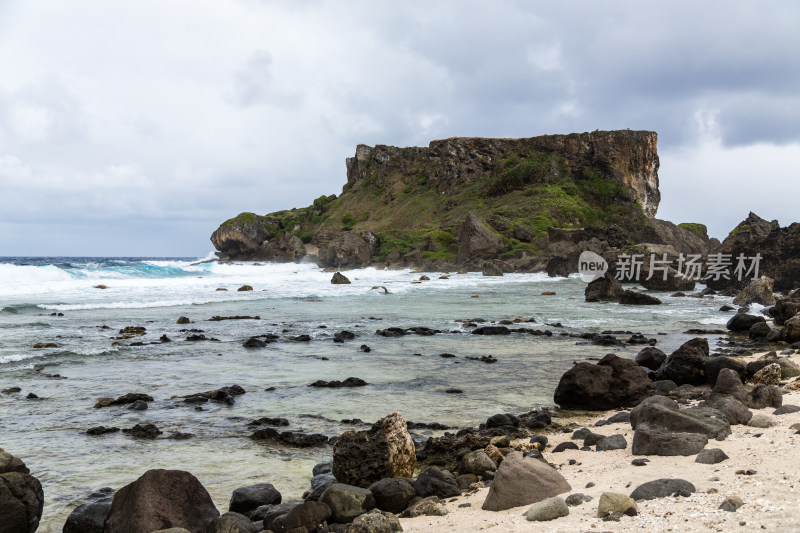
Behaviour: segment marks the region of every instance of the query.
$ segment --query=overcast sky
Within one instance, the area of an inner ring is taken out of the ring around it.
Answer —
[[[142,255],[203,256],[213,249],[208,237],[221,222],[242,211],[266,212],[307,205],[320,194],[339,193],[345,181],[345,158],[354,154],[356,144],[427,145],[431,140],[455,136],[517,137],[623,128],[655,130],[659,135],[661,202],[658,218],[706,223],[712,235],[722,237],[751,211],[785,225],[800,217],[800,2],[671,1],[667,2],[404,1],[118,0],[0,0],[0,255]]]

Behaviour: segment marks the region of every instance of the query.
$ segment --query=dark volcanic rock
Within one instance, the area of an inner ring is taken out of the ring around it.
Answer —
[[[184,471],[159,469],[148,471],[135,481],[119,490],[114,496],[111,507],[105,521],[104,533],[124,533],[146,531],[152,531],[174,527],[182,527],[193,533],[203,533],[207,524],[219,515],[207,491],[193,475]]]
[[[585,289],[585,301],[589,302],[606,301],[618,301],[622,298],[624,291],[620,282],[611,274],[607,272],[604,276],[590,282]]]
[[[742,313],[737,313],[729,319],[726,325],[727,329],[734,332],[748,332],[752,326],[758,322],[765,322],[764,317]]]
[[[662,303],[658,298],[647,294],[629,290],[625,290],[620,299],[620,303],[626,305],[658,305]]]
[[[63,528],[62,533],[103,533],[104,523],[107,515],[111,507],[111,498],[106,500],[90,502],[80,505],[71,512],[66,521]]]
[[[148,439],[156,439],[158,435],[163,433],[158,427],[153,424],[145,423],[147,424],[136,424],[134,427],[121,430],[125,433],[137,438]]]
[[[416,466],[416,450],[412,439],[407,430],[406,423],[402,416],[395,412],[379,420],[367,431],[346,431],[339,438],[334,446],[333,455],[333,473],[340,482],[362,487],[367,487],[383,478],[398,477],[411,477]]]
[[[418,495],[410,479],[404,478],[386,478],[372,484],[369,488],[375,499],[376,508],[396,514],[400,513],[407,508],[410,502]]]
[[[431,496],[436,496],[440,498],[446,498],[460,495],[461,493],[455,478],[450,472],[437,467],[431,466],[422,470],[414,481],[413,486],[418,496],[425,498]]]
[[[229,511],[247,515],[262,505],[275,505],[280,504],[282,498],[280,492],[276,490],[272,484],[262,483],[238,488],[233,491],[229,505]]]
[[[664,362],[667,356],[662,350],[654,347],[646,347],[637,354],[635,358],[636,363],[646,368],[653,370],[657,370]]]
[[[0,448],[0,532],[6,533],[34,533],[37,529],[42,515],[44,500],[44,495],[42,487],[38,479],[29,474],[29,470],[23,461]]]
[[[348,523],[360,515],[374,508],[375,502],[373,495],[368,489],[339,483],[334,483],[323,494],[320,499],[320,503],[329,507],[331,512],[331,520],[338,523]]]
[[[664,478],[645,483],[637,487],[629,496],[636,501],[650,500],[667,497],[677,494],[685,497],[697,491],[695,487],[692,483],[682,479]]]
[[[359,378],[353,377],[349,377],[342,381],[337,380],[331,381],[318,380],[308,386],[310,387],[327,388],[359,387],[368,385],[367,382]]]
[[[505,252],[508,248],[501,236],[490,227],[486,223],[477,213],[470,211],[460,226],[457,233],[458,248],[457,261],[462,263],[468,260],[476,260],[497,257],[500,253]]]
[[[654,380],[670,380],[679,385],[687,384],[698,385],[705,383],[705,370],[708,359],[708,345],[706,339],[694,339],[685,343],[668,357],[654,375]],[[705,341],[705,350],[701,344],[696,341]]]
[[[247,517],[238,513],[232,512],[227,512],[211,520],[205,529],[205,533],[256,533],[257,531],[254,523]]]
[[[647,376],[646,372],[632,360],[620,358],[612,354],[608,354],[595,365],[588,363],[579,363],[569,370],[562,376],[554,395],[555,402],[563,408],[606,410],[636,405],[643,399],[654,393],[653,383]]]
[[[671,432],[660,428],[643,425],[635,431],[632,448],[632,454],[639,455],[682,456],[694,455],[703,450],[709,439],[702,433]]]

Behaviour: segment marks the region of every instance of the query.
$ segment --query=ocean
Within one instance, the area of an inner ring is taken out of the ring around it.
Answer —
[[[359,429],[395,410],[410,421],[443,424],[456,428],[477,425],[496,412],[518,413],[553,404],[553,393],[561,375],[577,361],[594,360],[610,352],[633,358],[642,345],[596,346],[575,335],[609,330],[642,334],[667,353],[689,339],[688,328],[723,329],[728,316],[718,310],[730,297],[690,298],[655,292],[663,306],[622,306],[612,303],[585,303],[581,278],[551,278],[543,273],[483,277],[480,273],[427,273],[431,280],[419,283],[420,272],[368,269],[342,272],[353,282],[349,285],[331,285],[331,275],[315,265],[201,262],[207,258],[0,258],[0,391],[19,386],[20,392],[0,392],[0,447],[23,459],[44,487],[46,502],[40,532],[60,532],[68,513],[90,492],[104,486],[120,488],[151,468],[187,469],[202,481],[223,513],[234,488],[261,482],[273,483],[286,500],[300,498],[308,488],[313,464],[330,459],[331,447],[297,448],[274,442],[250,440],[249,421],[262,417],[286,417],[288,430],[335,436],[348,429]],[[247,391],[231,405],[209,401],[199,410],[179,397],[237,384]],[[121,432],[89,437],[85,430],[99,425],[129,428],[138,423],[154,423],[163,433],[154,440],[137,439]],[[147,410],[135,411],[122,406],[93,408],[97,399],[130,393],[147,393],[154,398]],[[509,327],[551,331],[552,336],[517,333],[500,336],[473,335],[475,326],[498,324],[510,320]],[[317,380],[342,380],[358,376],[369,384],[358,388],[309,388]],[[440,331],[433,335],[380,336],[377,329],[423,327]],[[243,348],[248,337],[272,334],[278,339],[262,348]],[[145,336],[116,340],[127,326],[144,326]],[[259,316],[255,319],[210,321],[215,316]],[[355,333],[353,340],[333,341],[341,330]],[[190,324],[177,324],[178,317],[188,317]],[[491,354],[494,364],[478,360]],[[618,333],[618,339],[627,340],[631,333]],[[247,283],[253,291],[236,290]]]

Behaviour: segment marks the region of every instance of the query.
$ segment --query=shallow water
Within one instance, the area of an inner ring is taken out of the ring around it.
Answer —
[[[417,283],[418,273],[369,269],[346,272],[352,285],[330,285],[330,275],[311,265],[193,265],[187,260],[126,260],[57,258],[20,260],[0,264],[0,389],[19,385],[21,394],[0,394],[0,447],[22,458],[44,485],[46,502],[41,531],[60,531],[66,516],[89,492],[103,486],[121,487],[152,467],[191,470],[206,486],[220,509],[224,511],[233,488],[258,482],[272,482],[287,499],[300,497],[308,485],[312,465],[330,457],[330,447],[299,449],[250,440],[247,422],[262,416],[286,417],[291,429],[335,435],[351,427],[338,421],[357,417],[369,423],[395,410],[414,422],[438,422],[457,427],[475,425],[496,412],[519,412],[550,404],[559,376],[576,362],[613,352],[631,358],[641,346],[618,348],[593,346],[558,334],[628,329],[658,340],[658,347],[669,352],[687,339],[686,328],[720,328],[728,317],[716,310],[730,299],[675,298],[659,293],[665,306],[641,307],[583,302],[584,283],[578,278],[550,278],[542,274],[515,274],[493,279],[473,273]],[[480,318],[497,321],[517,317],[537,320],[519,326],[553,330],[553,337],[515,334],[504,336],[474,336],[462,320]],[[173,397],[209,390],[238,383],[248,391],[231,407],[209,402],[201,412]],[[90,438],[84,430],[99,425],[127,428],[139,422],[155,423],[165,434],[153,441],[138,440],[121,433]],[[156,398],[147,411],[131,411],[122,406],[93,409],[97,397],[121,395],[130,392],[145,392]],[[120,328],[133,325],[146,326],[146,336],[121,342],[151,342],[166,334],[174,342],[141,346],[111,346]],[[376,328],[422,326],[443,330],[435,336],[380,337]],[[351,389],[321,389],[307,387],[314,380],[344,379],[351,375],[367,380],[369,386]],[[240,346],[250,335],[277,333],[282,339],[261,350]],[[207,321],[214,315],[259,315],[261,320]],[[220,341],[186,342],[188,327]],[[355,340],[334,344],[332,334],[345,329],[358,334]],[[186,441],[165,438],[176,430],[195,435]],[[491,354],[498,360],[494,365],[466,359]],[[310,334],[312,342],[291,342],[285,337]],[[38,342],[56,342],[59,348],[32,349]],[[190,325],[176,325],[179,315],[192,319]],[[236,292],[245,283],[254,286],[253,292]],[[390,294],[372,290],[372,286],[385,286]],[[41,397],[37,400],[24,399],[30,391]],[[360,345],[367,344],[373,351],[362,353]],[[59,374],[67,379],[48,378],[45,374]],[[455,387],[463,394],[444,393]],[[438,357],[446,351],[456,358]]]

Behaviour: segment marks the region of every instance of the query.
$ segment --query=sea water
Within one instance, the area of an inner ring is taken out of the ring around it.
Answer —
[[[592,361],[610,352],[632,358],[642,346],[598,347],[567,334],[618,330],[642,333],[667,353],[692,336],[683,332],[691,328],[720,329],[728,317],[717,310],[728,298],[680,298],[657,292],[663,306],[622,306],[612,303],[586,303],[583,298],[585,284],[578,277],[551,278],[541,273],[485,277],[480,274],[429,273],[430,280],[419,283],[419,272],[370,268],[343,272],[353,282],[349,285],[331,285],[331,276],[314,265],[200,262],[195,258],[1,258],[0,263],[0,389],[20,386],[21,393],[0,394],[0,447],[23,459],[44,487],[46,503],[40,531],[59,532],[68,514],[88,493],[105,485],[118,489],[152,467],[190,470],[207,488],[223,512],[234,488],[255,483],[270,482],[290,501],[308,489],[312,465],[330,459],[331,447],[298,449],[272,442],[250,440],[248,422],[259,417],[285,417],[291,425],[284,429],[335,436],[348,429],[367,429],[368,424],[395,410],[413,422],[438,422],[453,427],[475,426],[496,412],[520,412],[553,404],[553,393],[561,375],[577,361]],[[232,406],[208,402],[200,412],[177,397],[235,384],[247,390]],[[485,336],[470,334],[476,321],[525,320],[516,326],[553,331],[551,337],[520,334]],[[155,440],[135,439],[121,432],[92,437],[85,430],[99,425],[129,428],[138,423],[153,423],[164,432]],[[134,411],[121,406],[94,409],[98,397],[116,397],[131,391],[153,395],[148,411]],[[423,326],[442,331],[436,335],[389,338],[376,335],[378,328]],[[308,387],[314,380],[341,380],[353,376],[367,381],[367,387],[335,389]],[[241,346],[251,335],[278,334],[279,340],[260,350]],[[126,340],[114,339],[125,326],[144,326],[146,335]],[[345,329],[356,334],[356,339],[336,344],[334,334]],[[254,319],[209,321],[213,316],[259,316]],[[491,354],[498,362],[489,364],[472,359]],[[218,340],[187,341],[193,333]],[[289,340],[298,334],[311,336],[309,343]],[[168,438],[177,432],[193,435],[185,440]],[[36,343],[56,343],[54,348],[32,348]],[[366,424],[342,424],[345,419],[362,419]],[[191,324],[176,324],[181,315],[191,319]],[[247,283],[254,291],[236,290]],[[157,342],[165,334],[172,342]]]

